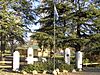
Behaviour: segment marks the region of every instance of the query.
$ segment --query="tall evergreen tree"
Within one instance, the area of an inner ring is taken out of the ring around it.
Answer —
[[[10,44],[11,50],[12,52],[16,47],[14,45],[14,41],[16,40],[22,42],[24,42],[23,37],[23,31],[24,31],[22,27],[21,18],[18,14],[18,12],[13,11],[13,9],[11,7],[11,3],[16,1],[10,0],[6,1],[8,0],[2,0],[1,2],[0,0],[1,5],[0,6],[2,9],[0,11],[0,18],[1,16],[0,21],[0,36],[1,34],[0,38],[1,46],[0,44],[1,52],[2,53],[4,53],[6,49],[7,44],[10,43],[11,45]]]
[[[53,24],[54,20],[54,13],[53,9],[54,11],[53,7],[54,7],[53,1],[48,0],[46,1],[44,2],[46,3],[42,3],[42,5],[37,9],[36,10],[39,17],[40,15],[40,18],[38,22],[40,23],[41,27],[39,30],[36,30],[40,32],[45,32],[46,33],[50,36],[52,36],[52,43],[53,45],[53,41],[54,37],[53,38],[54,34],[54,22]],[[56,29],[55,27],[56,31],[55,29],[56,39],[56,49],[59,48],[63,47],[62,46],[62,44],[60,44],[64,41],[62,40],[65,39],[65,33],[62,32],[65,32],[66,29],[65,28],[62,24],[62,27],[60,24],[63,22],[59,20],[60,21],[56,21]],[[60,7],[60,5],[58,4],[56,5]]]
[[[99,11],[100,11],[97,7],[95,7],[96,4],[94,4],[93,2],[92,3],[87,0],[87,1],[81,1],[81,0],[78,0],[75,2],[75,1],[70,1],[70,0],[69,1],[61,2],[61,3],[58,2],[58,3],[56,4],[57,10],[58,11],[60,17],[59,17],[59,20],[56,22],[56,37],[57,39],[56,39],[56,42],[57,40],[61,42],[58,43],[57,41],[57,44],[62,43],[63,44],[64,43],[65,44],[66,41],[66,44],[70,45],[71,47],[74,47],[76,49],[76,51],[79,51],[84,49],[84,46],[86,46],[89,42],[92,42],[90,41],[91,40],[91,37],[92,35],[94,36],[96,34],[99,32],[99,16],[100,16]],[[53,20],[55,19],[53,17],[54,16],[54,11],[53,11],[53,1],[50,1],[50,0],[44,1],[43,5],[41,5],[37,10],[38,11],[39,16],[42,16],[42,17],[40,17],[40,20],[39,21],[42,26],[38,31],[42,31],[42,32],[45,32],[48,33],[48,34],[53,36]],[[60,40],[58,40],[60,38]],[[62,40],[62,42],[60,40]],[[98,21],[98,24],[97,21]],[[63,33],[61,34],[61,33]],[[65,35],[67,35],[65,36]],[[62,37],[64,37],[62,38]],[[67,38],[65,39],[65,38]],[[98,28],[97,27],[98,27]],[[60,36],[59,36],[60,35]],[[63,38],[64,38],[64,39]]]

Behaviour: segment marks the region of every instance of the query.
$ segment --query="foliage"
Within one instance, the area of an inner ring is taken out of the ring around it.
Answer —
[[[54,65],[53,61],[49,61],[45,62],[36,62],[32,65],[28,65],[22,68],[22,70],[26,71],[27,72],[32,72],[34,70],[38,70],[36,71],[41,72],[45,70],[49,70],[47,71],[53,70],[54,66]]]
[[[46,62],[42,63],[44,62],[37,62],[32,65],[28,65],[22,68],[22,70],[26,71],[27,72],[33,72],[31,71],[35,70],[39,72],[46,70],[47,70],[48,66]],[[49,66],[50,66],[50,65],[49,64]]]
[[[61,63],[59,66],[59,70],[62,71],[64,70],[71,71],[74,69],[73,65],[69,65],[65,63]]]
[[[20,13],[20,14],[22,18],[23,25],[26,31],[26,32],[30,32],[34,30],[31,30],[31,26],[32,28],[34,23],[36,26],[35,21],[37,17],[37,16],[34,10],[36,7],[35,6],[35,2],[39,0],[20,0],[22,1],[19,0],[17,1],[12,3],[11,5],[14,10]]]
[[[0,21],[0,33],[1,37],[0,35],[1,40],[0,38],[1,44],[1,51],[4,52],[6,48],[6,46],[10,46],[10,50],[13,52],[15,50],[17,43],[16,45],[16,41],[19,45],[20,42],[21,44],[24,43],[23,34],[24,30],[22,26],[21,17],[19,13],[19,12],[14,11],[11,6],[12,3],[17,2],[16,0],[11,0],[5,1],[7,0],[2,0],[1,2],[0,0],[1,3],[0,8],[1,6],[0,13],[0,18],[1,16]]]
[[[54,69],[54,62],[52,61],[48,61],[46,62],[37,62],[32,65],[28,65],[22,68],[22,70],[26,71],[27,72],[33,72],[31,71],[35,70],[39,72],[41,72],[45,70],[49,71],[53,71]],[[66,70],[71,71],[73,69],[73,65],[69,65],[62,62],[57,62],[56,60],[55,64],[55,68],[59,68],[61,70],[59,71]]]
[[[21,44],[25,43],[24,38],[23,40],[24,35],[23,34],[26,30],[27,28],[28,30],[32,23],[33,24],[34,22],[34,18],[35,20],[34,15],[36,18],[36,14],[34,12],[33,5],[33,1],[38,1],[36,0],[0,0],[0,40],[1,42],[0,49],[3,53],[4,52],[6,48],[6,46],[9,46],[10,50],[13,52],[18,45]]]
[[[60,48],[59,47],[64,49],[65,48],[68,46],[74,47],[76,50],[77,51],[84,50],[84,52],[87,48],[91,49],[92,47],[97,48],[99,48],[100,46],[100,45],[97,44],[100,43],[98,38],[99,37],[100,37],[98,34],[100,33],[100,20],[99,22],[100,18],[100,10],[98,6],[99,6],[99,3],[95,3],[94,1],[84,0],[86,1],[77,0],[77,2],[73,0],[74,1],[67,0],[69,1],[58,2],[56,5],[57,10],[59,15],[59,19],[56,22],[55,32],[56,34],[56,48]],[[37,8],[36,11],[37,13],[40,17],[41,18],[37,21],[41,24],[41,28],[38,30],[37,31],[46,33],[51,36],[53,37],[54,34],[53,25],[54,18],[53,1],[49,0],[45,1],[44,2],[44,3]],[[93,40],[94,38],[96,42],[93,42]],[[97,38],[96,36],[97,34],[98,36]],[[88,1],[88,5],[87,3]],[[91,44],[93,45],[90,45]]]
[[[28,65],[24,67],[21,69],[27,72],[32,72],[34,70],[34,66],[32,65]]]
[[[48,33],[41,32],[37,32],[35,33],[31,36],[32,38],[37,40],[38,44],[40,47],[41,49],[43,46],[43,51],[45,47],[45,49],[48,48],[52,49],[53,45],[53,37],[47,34]]]
[[[83,63],[89,63],[89,59],[88,58],[84,58],[86,59],[83,59]]]

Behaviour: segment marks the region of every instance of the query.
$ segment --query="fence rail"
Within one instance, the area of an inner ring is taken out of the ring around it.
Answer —
[[[100,65],[100,63],[83,63],[83,66],[93,66]]]

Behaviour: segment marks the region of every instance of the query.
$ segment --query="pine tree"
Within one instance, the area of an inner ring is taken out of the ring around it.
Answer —
[[[85,51],[86,49],[91,50],[95,48],[99,48],[99,44],[100,42],[98,38],[100,37],[99,35],[100,31],[100,24],[99,26],[100,22],[99,20],[100,16],[100,10],[98,6],[99,6],[99,3],[91,2],[87,0],[83,1],[81,0],[73,1],[75,0],[71,1],[73,0],[68,0],[68,1],[57,3],[56,6],[57,10],[59,14],[59,18],[57,22],[56,20],[56,47],[58,47],[62,46],[62,48],[65,47],[67,46],[65,45],[75,48],[76,51]],[[36,9],[38,16],[39,14],[40,18],[38,22],[41,24],[41,28],[37,31],[42,32],[44,32],[48,34],[53,37],[53,28],[54,16],[53,1],[49,0],[45,1],[44,2],[37,10]],[[61,44],[60,46],[58,45]]]
[[[23,36],[23,32],[24,30],[21,25],[22,25],[21,21],[21,17],[19,15],[18,17],[18,12],[13,11],[12,7],[11,9],[11,2],[12,4],[13,0],[7,0],[9,1],[4,0],[0,1],[1,3],[0,8],[1,6],[0,14],[0,18],[1,16],[0,21],[0,37],[1,45],[0,46],[2,55],[4,53],[9,42],[11,45],[10,44],[11,51],[14,51],[16,47],[15,46],[14,41],[16,40],[24,43]]]

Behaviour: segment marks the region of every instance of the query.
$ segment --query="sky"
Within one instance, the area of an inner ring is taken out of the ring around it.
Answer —
[[[33,25],[32,24],[31,29],[33,33],[35,29],[39,29],[40,27],[40,25],[38,24],[37,25]],[[28,36],[25,36],[24,40],[25,38],[25,41],[29,41],[30,39],[30,35],[31,37],[32,33],[28,33],[30,32],[24,34]],[[35,1],[33,4],[33,8],[36,8],[40,3]],[[37,19],[39,19],[38,16]]]
[[[33,25],[32,30],[39,29],[40,25],[38,23],[37,25]],[[33,8],[36,8],[39,4],[40,6],[40,3],[36,1],[33,3]],[[37,21],[39,19],[37,16]]]

